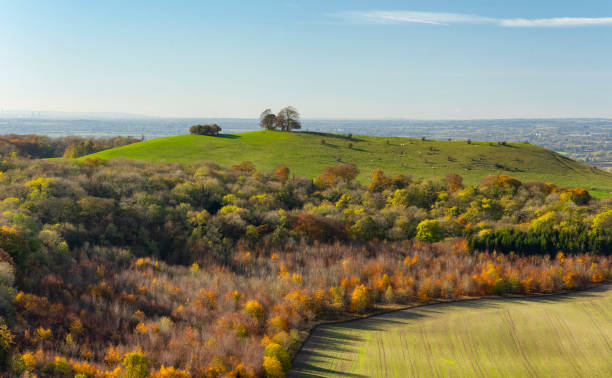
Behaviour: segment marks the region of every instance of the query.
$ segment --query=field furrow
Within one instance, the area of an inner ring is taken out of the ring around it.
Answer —
[[[341,376],[364,377],[376,376],[393,377],[418,376],[432,377],[441,376],[541,376],[574,377],[580,376],[601,377],[612,376],[612,351],[611,347],[612,325],[612,285],[605,285],[588,291],[547,297],[486,299],[420,307],[394,312],[365,320],[322,326],[318,328],[297,358],[290,376]],[[315,342],[322,337],[327,338],[325,342]],[[342,362],[333,361],[335,357],[343,358]],[[349,354],[351,363],[345,363]]]

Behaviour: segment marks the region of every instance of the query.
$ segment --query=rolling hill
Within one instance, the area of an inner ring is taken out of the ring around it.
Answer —
[[[354,136],[350,138],[345,135],[301,132],[289,133],[270,131],[256,131],[215,137],[194,135],[184,135],[155,139],[107,150],[83,157],[81,159],[96,157],[103,159],[125,158],[152,161],[191,163],[203,161],[214,161],[224,166],[230,166],[249,159],[260,169],[269,171],[281,164],[286,164],[294,174],[313,177],[319,174],[323,168],[343,162],[355,164],[361,171],[359,181],[366,181],[375,169],[380,168],[389,174],[401,172],[419,177],[442,176],[449,172],[455,172],[464,177],[464,183],[475,184],[488,174],[506,174],[524,181],[541,181],[569,187],[584,187],[597,193],[612,192],[612,175],[538,146],[522,143],[510,143],[503,145],[492,142],[481,142],[422,140],[409,138]]]

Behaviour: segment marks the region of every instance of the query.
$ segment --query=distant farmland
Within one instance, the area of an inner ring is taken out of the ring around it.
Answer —
[[[298,356],[290,376],[406,377],[415,376],[553,376],[612,377],[612,284],[589,291],[567,295],[521,299],[489,299],[428,306],[400,311],[368,319],[319,327]]]

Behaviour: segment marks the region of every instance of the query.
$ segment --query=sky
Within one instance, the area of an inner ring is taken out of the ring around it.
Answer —
[[[612,117],[612,0],[416,1],[295,1],[154,1],[28,1],[0,0],[0,110],[87,112],[117,112],[170,117],[256,117],[266,108],[276,109],[293,104],[305,118],[379,119],[383,118],[430,119]]]

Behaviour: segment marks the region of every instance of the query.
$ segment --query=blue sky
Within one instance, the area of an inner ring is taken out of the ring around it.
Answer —
[[[232,117],[256,117],[262,109],[295,105],[305,118],[381,118],[448,119],[542,117],[612,117],[612,1],[228,1],[26,1],[0,0],[0,109],[13,110],[119,112],[166,116]]]

